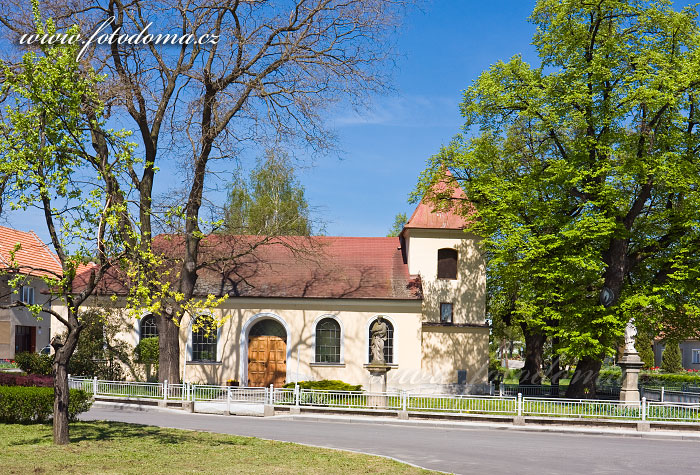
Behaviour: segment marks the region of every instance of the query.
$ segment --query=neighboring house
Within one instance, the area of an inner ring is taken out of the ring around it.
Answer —
[[[682,358],[682,367],[687,370],[691,369],[696,370],[700,370],[700,341],[696,340],[686,340],[680,342],[680,346]],[[662,358],[662,354],[665,347],[665,342],[662,340],[656,340],[653,345],[655,361],[655,366],[661,367]]]
[[[47,286],[40,276],[61,274],[61,267],[57,258],[41,240],[32,232],[24,232],[0,226],[0,265],[5,272],[13,264],[11,253],[18,243],[21,247],[15,254],[14,263],[17,267],[17,273],[26,277],[20,288],[10,288],[8,283],[16,274],[3,273],[0,277],[0,307],[6,307],[19,300],[31,304],[38,304],[48,308],[51,299],[46,292]],[[19,307],[11,308],[0,308],[0,358],[13,359],[18,352],[37,352],[49,344],[51,321],[45,313],[40,321],[26,309]]]
[[[196,294],[228,295],[226,300],[213,314],[223,324],[211,333],[186,316],[180,328],[182,380],[224,385],[227,380],[238,380],[242,386],[279,386],[289,381],[335,379],[368,386],[369,373],[365,367],[370,361],[370,329],[380,315],[389,327],[384,359],[393,367],[388,374],[390,388],[487,382],[489,327],[485,320],[485,265],[478,247],[478,238],[463,231],[465,220],[451,211],[435,213],[427,202],[420,203],[399,237],[310,237],[293,236],[276,238],[231,263],[224,260],[199,271]],[[212,235],[202,240],[203,258],[232,256],[254,247],[261,237]],[[154,317],[145,313],[136,321],[131,320],[132,333],[118,337],[136,345],[141,338],[158,335]],[[113,274],[101,283],[98,301],[107,304],[109,295],[125,295],[126,287]],[[182,251],[182,238],[160,235],[154,241],[154,247],[176,258]],[[464,201],[464,193],[458,188],[453,197]],[[63,331],[56,319],[53,332]],[[195,318],[212,318],[205,314]]]

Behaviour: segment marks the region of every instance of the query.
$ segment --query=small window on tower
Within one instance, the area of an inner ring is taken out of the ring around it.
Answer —
[[[453,323],[453,303],[440,303],[440,319],[441,323]]]
[[[457,268],[458,252],[454,249],[438,249],[438,278],[443,279],[457,279]]]

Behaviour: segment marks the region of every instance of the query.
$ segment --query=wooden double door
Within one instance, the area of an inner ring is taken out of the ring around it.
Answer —
[[[280,387],[285,384],[286,374],[286,343],[284,339],[278,336],[259,335],[261,336],[251,336],[249,340],[248,351],[248,386],[255,387],[266,387],[272,384],[276,387]]]

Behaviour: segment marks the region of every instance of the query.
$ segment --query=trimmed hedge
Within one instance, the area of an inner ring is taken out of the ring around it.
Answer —
[[[40,387],[0,386],[0,422],[11,423],[40,423],[47,422],[53,414],[54,398],[54,392],[53,388]],[[69,420],[74,421],[80,413],[87,411],[92,403],[90,395],[83,390],[70,390],[69,407]]]
[[[693,374],[663,373],[641,371],[639,377],[639,382],[646,386],[676,386],[686,384],[700,386],[700,375]],[[598,384],[620,384],[622,375],[621,370],[601,370],[599,374]]]
[[[33,375],[26,375],[14,373],[8,373],[0,372],[0,386],[17,386],[32,387],[30,386],[39,387],[53,387],[53,376]]]
[[[639,378],[641,384],[652,386],[677,385],[686,384],[700,386],[700,375],[690,374],[680,374],[646,373],[642,372]]]
[[[352,385],[339,380],[322,380],[320,381],[301,381],[297,383],[302,389],[332,390],[343,391],[362,391],[362,385]],[[285,388],[294,388],[295,383],[291,382],[284,385]]]

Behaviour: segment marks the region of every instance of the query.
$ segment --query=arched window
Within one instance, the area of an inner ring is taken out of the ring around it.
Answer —
[[[140,324],[140,340],[153,337],[158,337],[158,332],[155,317],[149,314],[142,318]]]
[[[387,338],[384,345],[384,355],[385,363],[389,364],[393,364],[394,338],[394,331],[393,326],[387,318],[383,318],[383,322],[387,325]],[[372,363],[372,328],[377,320],[377,318],[371,322],[369,326],[368,341],[368,362]]]
[[[318,322],[316,327],[315,350],[315,363],[341,363],[341,329],[339,324],[334,318],[324,318]]]
[[[212,362],[216,361],[217,357],[217,328],[213,318],[209,315],[201,315],[192,323],[192,357],[191,361]]]
[[[441,279],[457,279],[457,272],[458,252],[454,249],[446,249],[438,249],[438,268],[437,277]]]

